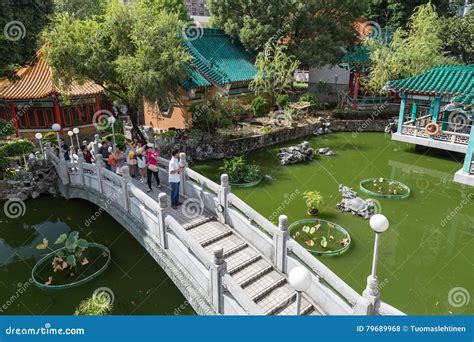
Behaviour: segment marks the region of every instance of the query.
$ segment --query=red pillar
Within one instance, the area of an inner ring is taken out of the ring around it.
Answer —
[[[58,96],[53,96],[53,103],[54,109],[53,107],[55,122],[56,123],[60,124],[61,128],[61,135],[63,132],[63,128],[64,130],[63,123],[61,117],[61,111],[59,101],[57,97]]]
[[[16,136],[19,137],[19,126],[17,121],[17,117],[15,107],[13,100],[10,100],[10,106],[11,122],[15,128]]]
[[[99,95],[95,95],[95,99],[96,111],[100,111],[102,109],[101,106],[100,99]]]
[[[353,101],[353,109],[356,110],[357,110],[358,106],[357,101],[359,93],[360,83],[360,68],[358,68],[356,69],[355,80],[354,90]]]
[[[354,75],[351,69],[350,73],[349,82],[349,87],[348,92],[349,90],[349,96],[351,96],[352,98],[353,93],[353,89]]]

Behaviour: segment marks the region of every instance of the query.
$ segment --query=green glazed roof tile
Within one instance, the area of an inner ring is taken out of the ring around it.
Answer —
[[[474,86],[474,64],[470,65],[444,65],[435,67],[428,71],[408,78],[390,81],[389,86],[396,91],[411,93],[431,95],[444,95],[453,96],[458,103],[464,105],[472,106]]]
[[[189,90],[193,88],[208,87],[212,86],[212,84],[204,77],[193,67],[189,64],[186,64],[185,68],[187,72],[188,78],[182,82],[181,86],[182,85],[184,89]]]
[[[209,81],[222,85],[235,82],[250,81],[255,77],[257,71],[252,62],[253,56],[246,52],[239,42],[233,41],[231,37],[225,34],[222,30],[214,29],[204,28],[199,36],[187,39],[184,39],[184,44],[188,52],[192,57],[191,65]]]

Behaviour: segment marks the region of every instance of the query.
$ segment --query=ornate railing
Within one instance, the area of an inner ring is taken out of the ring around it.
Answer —
[[[205,250],[169,212],[166,193],[161,193],[156,200],[147,195],[132,182],[127,167],[122,168],[122,177],[102,167],[102,156],[97,154],[97,164],[87,164],[80,153],[78,162],[68,163],[60,159],[49,149],[47,155],[56,168],[63,184],[97,194],[106,203],[113,204],[127,216],[132,218],[141,225],[135,224],[131,233],[152,250],[157,245],[183,267],[195,285],[217,312],[223,314],[264,314],[259,307],[228,273],[222,249],[216,249],[211,253]],[[313,277],[312,285],[305,295],[325,314],[368,314],[370,303],[353,289],[328,268],[290,237],[286,216],[280,216],[278,228],[272,223],[231,192],[227,175],[221,175],[221,185],[188,168],[182,175],[181,193],[189,198],[199,199],[205,211],[216,216],[218,221],[230,227],[237,234],[254,247],[282,273],[287,275],[294,267],[305,266],[310,270]],[[159,163],[162,184],[168,186],[167,175],[168,160],[160,158]],[[385,303],[381,303],[379,314],[404,314]],[[185,154],[181,154],[181,163],[186,164]]]

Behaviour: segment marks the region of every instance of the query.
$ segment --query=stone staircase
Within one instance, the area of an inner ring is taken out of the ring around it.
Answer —
[[[227,226],[217,221],[209,213],[205,213],[191,223],[187,222],[183,225],[190,235],[200,243],[203,248],[211,253],[217,247],[223,247],[228,272],[262,310],[268,315],[296,315],[296,293],[289,284],[286,276],[279,272],[250,245]],[[320,311],[303,295],[301,307],[301,315],[321,315]],[[180,210],[169,211],[172,216],[181,222]]]

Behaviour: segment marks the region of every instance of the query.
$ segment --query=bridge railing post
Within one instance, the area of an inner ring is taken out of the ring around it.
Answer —
[[[179,159],[180,167],[184,167],[184,171],[180,174],[181,179],[180,194],[184,196],[185,194],[185,187],[186,175],[187,169],[186,171],[187,164],[186,155],[183,151],[181,154],[180,152]]]
[[[122,197],[123,205],[123,206],[127,213],[130,211],[129,197],[128,194],[128,184],[131,180],[130,171],[128,166],[124,166],[121,168],[122,178],[122,183],[121,183],[123,198]]]
[[[101,154],[97,154],[96,157],[96,173],[98,184],[98,189],[99,193],[103,193],[102,177],[102,173],[103,159]]]
[[[231,188],[229,184],[229,179],[227,174],[222,174],[221,177],[221,182],[218,195],[218,219],[220,223],[226,224],[228,220],[228,196],[231,191]]]
[[[84,170],[82,164],[84,162],[85,162],[83,155],[83,152],[79,150],[78,153],[78,161],[77,165],[78,169],[79,181],[81,186],[84,185]]]
[[[227,272],[227,265],[224,259],[224,252],[223,247],[216,247],[213,251],[214,256],[214,260],[210,267],[210,296],[213,305],[219,314],[224,314],[224,296],[223,277]]]
[[[96,161],[97,159],[98,151],[100,142],[100,138],[99,134],[95,134],[94,137],[94,141],[93,148],[94,156],[96,157]]]
[[[48,160],[49,158],[49,154],[51,151],[51,142],[46,142],[45,145],[45,160]]]
[[[168,197],[166,193],[163,192],[159,194],[158,199],[159,206],[157,216],[158,214],[158,229],[159,241],[162,248],[166,249],[168,248],[168,244],[167,231],[165,222],[166,214],[166,210],[168,206],[168,201],[167,197]]]
[[[289,238],[290,233],[288,229],[288,219],[286,215],[279,215],[279,221],[278,230],[274,233],[273,240],[273,262],[275,267],[281,272],[287,274],[287,242]]]

